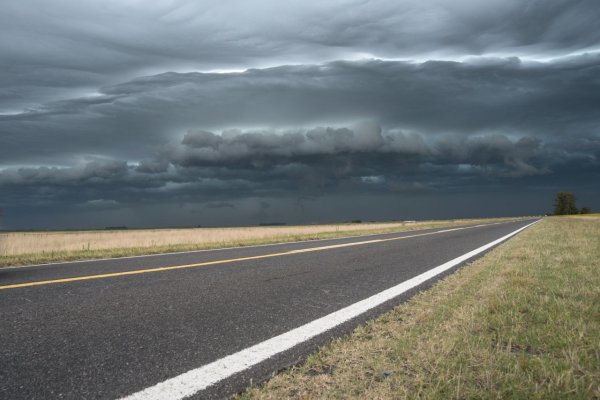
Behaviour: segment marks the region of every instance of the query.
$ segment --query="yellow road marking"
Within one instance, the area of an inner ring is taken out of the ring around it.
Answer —
[[[439,231],[392,238],[378,239],[327,246],[309,248],[284,252],[245,257],[230,259],[210,261],[198,263],[181,265],[160,267],[110,273],[57,279],[50,280],[29,282],[0,286],[0,290],[64,283],[88,280],[100,279],[157,272],[206,266],[245,261],[270,258],[308,252],[312,252],[328,250],[336,248],[361,245],[398,240],[443,233],[459,230],[474,228],[493,224],[471,226],[448,229]]]

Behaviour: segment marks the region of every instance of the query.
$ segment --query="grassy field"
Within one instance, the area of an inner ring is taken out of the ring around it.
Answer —
[[[508,220],[508,218],[474,219],[387,223],[372,223],[325,225],[219,228],[173,229],[108,230],[94,231],[32,232],[18,232],[0,233],[0,266],[20,265],[64,261],[150,254],[274,243],[340,237],[362,234],[379,233],[457,225]]]
[[[356,329],[353,334],[327,345],[301,365],[280,373],[261,387],[250,389],[240,396],[245,399],[318,398],[396,399],[409,398],[438,399],[600,399],[600,218],[551,217],[545,219],[471,264],[374,321]]]

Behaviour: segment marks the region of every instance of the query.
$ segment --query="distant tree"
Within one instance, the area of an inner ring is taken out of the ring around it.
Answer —
[[[582,207],[580,210],[580,214],[591,214],[591,208],[587,207]]]
[[[554,215],[570,215],[579,213],[576,207],[576,199],[574,194],[570,192],[557,192],[554,207]]]

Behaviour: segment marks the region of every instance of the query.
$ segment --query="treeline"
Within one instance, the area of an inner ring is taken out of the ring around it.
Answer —
[[[576,199],[575,195],[571,192],[558,192],[556,195],[554,207],[554,214],[557,215],[589,214],[593,211],[588,207],[583,207],[580,209],[577,208],[576,203]]]

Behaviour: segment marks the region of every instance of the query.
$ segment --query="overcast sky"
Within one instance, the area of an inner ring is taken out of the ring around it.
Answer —
[[[553,0],[271,1],[122,1],[29,0],[4,3],[0,15],[0,203],[3,229],[245,225],[269,222],[304,223],[356,220],[385,220],[540,214],[551,211],[555,191],[574,191],[580,205],[600,211],[600,5],[597,0]]]

